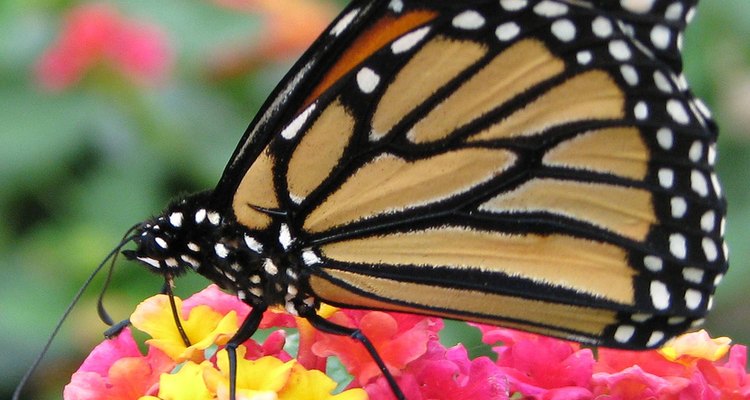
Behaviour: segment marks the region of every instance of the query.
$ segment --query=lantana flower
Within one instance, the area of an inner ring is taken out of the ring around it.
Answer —
[[[471,358],[461,344],[448,348],[439,342],[443,321],[437,318],[379,311],[335,309],[324,304],[318,313],[335,324],[359,329],[370,339],[408,400],[472,399],[493,400],[519,399],[562,400],[606,398],[613,399],[750,399],[750,378],[746,372],[747,347],[731,344],[727,338],[712,339],[703,331],[683,335],[655,351],[631,351],[598,348],[596,358],[592,350],[575,343],[498,327],[475,324],[496,356],[494,360],[485,356]],[[120,400],[195,400],[228,399],[230,377],[225,346],[251,309],[235,297],[211,286],[183,301],[174,298],[180,320],[191,345],[186,346],[177,330],[168,299],[163,295],[154,296],[138,306],[132,316],[133,326],[151,336],[146,342],[147,355],[140,353],[130,329],[96,347],[72,378],[64,393],[65,400],[111,399]],[[278,311],[267,311],[260,325],[269,334],[262,343],[251,339],[237,347],[237,399],[324,400],[392,400],[394,396],[386,380],[362,345],[349,338],[316,331],[306,320]],[[350,376],[334,369],[338,381],[326,375],[331,355],[337,357]]]
[[[162,81],[165,77],[172,64],[172,54],[164,34],[157,26],[124,17],[113,7],[105,3],[91,3],[81,5],[71,9],[66,16],[62,29],[56,40],[41,56],[36,65],[35,74],[38,83],[45,89],[52,91],[61,91],[82,80],[87,73],[96,68],[102,68],[114,71],[132,83],[140,85],[152,85]]]

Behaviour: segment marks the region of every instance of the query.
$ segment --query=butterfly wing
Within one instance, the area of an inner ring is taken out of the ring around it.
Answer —
[[[354,2],[296,66],[246,134],[216,191],[217,201],[230,202],[238,221],[250,229],[271,235],[273,219],[266,210],[281,210],[288,215],[312,294],[336,305],[414,312],[499,324],[590,343],[621,347],[655,346],[701,320],[711,302],[711,296],[726,267],[723,233],[724,204],[713,168],[716,130],[703,106],[693,98],[682,75],[678,46],[693,1],[617,2],[553,1],[464,1],[444,2],[396,1]]]

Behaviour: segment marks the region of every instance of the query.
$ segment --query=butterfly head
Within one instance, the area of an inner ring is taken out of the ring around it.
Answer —
[[[205,205],[207,198],[204,194],[198,194],[178,201],[170,205],[163,214],[142,223],[137,229],[133,240],[137,249],[124,251],[123,254],[129,259],[138,261],[154,272],[164,275],[178,276],[190,269],[199,270],[205,257],[202,250],[218,240],[223,218],[219,213],[208,209]]]

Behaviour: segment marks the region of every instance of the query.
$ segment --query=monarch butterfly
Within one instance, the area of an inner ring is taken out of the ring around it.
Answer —
[[[161,215],[138,226],[135,250],[124,253],[169,280],[192,269],[235,294],[254,309],[228,346],[228,351],[254,334],[264,309],[278,304],[322,330],[357,337],[377,359],[376,351],[358,331],[333,324],[315,314],[320,301],[341,306],[412,312],[502,325],[591,344],[634,349],[658,346],[671,337],[701,323],[728,264],[723,241],[725,206],[714,170],[716,129],[704,105],[693,97],[682,74],[680,51],[682,32],[697,2],[688,0],[462,0],[440,2],[421,0],[354,0],[286,76],[246,131],[215,189],[176,201]],[[404,398],[382,362],[378,361],[398,398]]]

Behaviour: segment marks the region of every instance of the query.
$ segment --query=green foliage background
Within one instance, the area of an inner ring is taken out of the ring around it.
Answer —
[[[31,363],[73,294],[129,226],[161,210],[176,194],[211,188],[217,181],[228,158],[256,110],[293,60],[284,65],[269,65],[240,78],[217,82],[205,74],[206,59],[217,50],[244,40],[251,41],[261,22],[256,16],[220,8],[208,1],[109,0],[126,16],[157,24],[166,32],[176,53],[176,66],[169,82],[156,89],[140,90],[104,76],[59,94],[44,93],[33,81],[33,63],[56,36],[64,12],[78,2],[63,0],[6,0],[0,4],[0,372],[0,398],[8,398],[20,376]],[[750,343],[750,322],[746,302],[750,279],[750,247],[744,229],[750,225],[750,45],[750,3],[746,0],[704,0],[686,38],[686,70],[693,89],[711,106],[722,129],[718,167],[730,205],[728,232],[732,267],[716,297],[715,308],[708,320],[708,328],[714,336],[730,336],[740,343]],[[30,386],[35,399],[60,398],[63,385],[93,346],[100,341],[105,326],[96,317],[95,301],[102,279],[98,280],[70,317]],[[123,263],[118,267],[106,303],[115,318],[126,318],[138,302],[159,290],[161,281],[134,264]],[[179,282],[178,293],[185,297],[206,283],[195,276]]]

